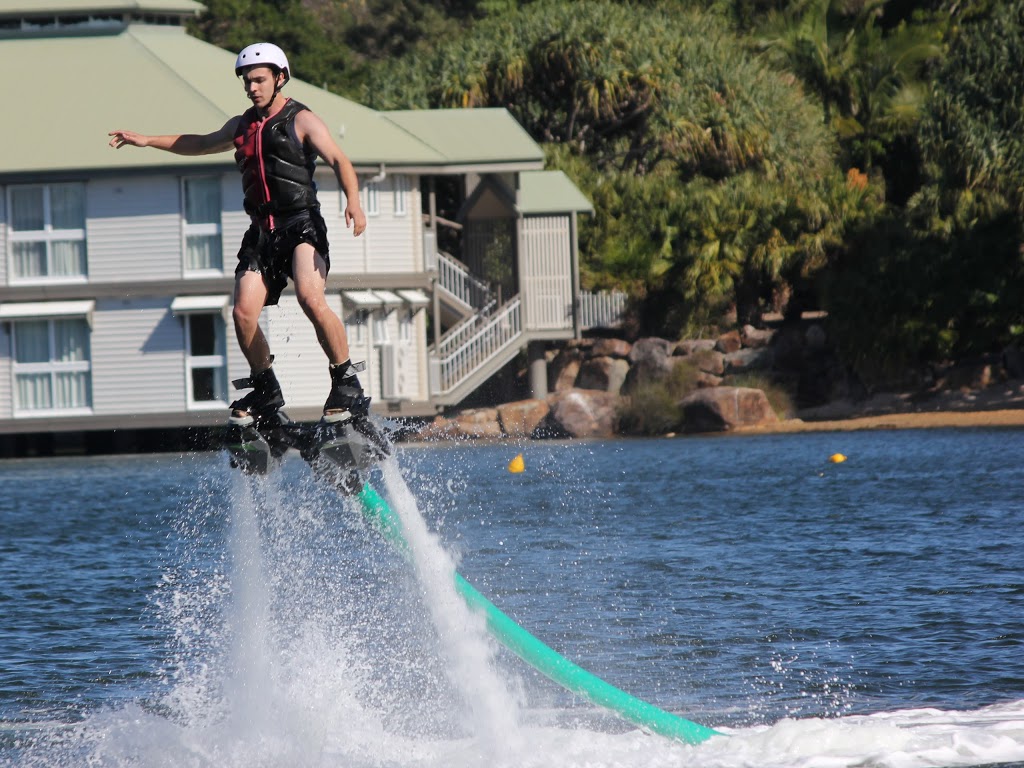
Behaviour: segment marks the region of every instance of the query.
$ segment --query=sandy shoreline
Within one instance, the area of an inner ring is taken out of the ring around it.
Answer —
[[[1024,427],[1024,409],[961,411],[911,412],[812,421],[795,418],[781,421],[776,425],[735,431],[739,433],[791,433],[825,431],[845,431],[889,429],[1007,427]]]

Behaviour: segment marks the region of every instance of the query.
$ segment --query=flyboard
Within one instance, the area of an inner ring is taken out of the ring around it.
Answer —
[[[390,441],[366,419],[357,418],[328,432],[323,425],[305,425],[291,422],[281,413],[272,425],[264,424],[232,429],[226,442],[233,466],[252,474],[266,474],[290,447],[297,449],[318,477],[330,483],[343,494],[355,497],[366,521],[403,554],[410,550],[400,520],[387,503],[365,480],[367,471],[390,454]],[[596,705],[610,710],[643,729],[688,744],[699,744],[720,732],[669,713],[624,691],[597,677],[555,651],[515,622],[492,603],[456,572],[454,578],[456,590],[472,609],[484,615],[491,635],[528,664],[556,683]]]

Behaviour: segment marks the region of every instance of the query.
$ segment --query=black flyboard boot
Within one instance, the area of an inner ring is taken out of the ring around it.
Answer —
[[[313,442],[302,454],[322,478],[331,482],[344,493],[357,493],[362,487],[361,474],[391,454],[390,444],[369,419],[370,398],[365,395],[356,374],[365,368],[364,364],[345,363],[330,366],[331,390],[324,407],[324,416],[317,425]]]
[[[248,378],[235,380],[232,384],[238,389],[252,388],[252,392],[232,403],[227,437],[225,444],[232,457],[231,465],[249,473],[264,474],[268,472],[274,460],[279,458],[287,451],[288,445],[283,439],[282,430],[289,421],[279,409],[285,404],[279,383],[271,367],[252,375]]]

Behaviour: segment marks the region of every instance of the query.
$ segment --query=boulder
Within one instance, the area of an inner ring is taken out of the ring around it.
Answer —
[[[697,369],[716,376],[721,376],[726,372],[725,355],[720,352],[712,350],[701,350],[691,355],[687,358]]]
[[[560,351],[549,365],[548,375],[549,385],[549,390],[553,392],[561,392],[570,389],[575,385],[575,381],[578,374],[583,357],[582,351],[576,346],[567,346]]]
[[[683,426],[686,432],[706,432],[727,431],[744,427],[754,427],[777,423],[778,419],[763,391],[758,389],[737,387],[716,387],[701,389],[683,398],[679,403],[683,416]]]
[[[698,371],[695,383],[696,383],[697,388],[706,388],[717,387],[721,385],[723,378],[719,376],[703,371]]]
[[[704,352],[710,352],[714,350],[717,342],[712,339],[692,339],[688,340],[683,340],[678,342],[673,353],[678,356],[684,356]]]
[[[451,420],[444,417],[438,414],[431,422],[427,424],[419,431],[418,436],[420,439],[429,441],[455,438],[456,427]]]
[[[497,407],[497,417],[499,425],[505,434],[511,437],[524,438],[530,437],[550,412],[550,407],[546,400],[534,399],[530,399],[503,404]]]
[[[775,333],[772,329],[758,329],[748,324],[743,326],[740,330],[740,336],[744,347],[751,348],[762,348],[770,345]]]
[[[735,352],[742,348],[742,342],[739,331],[734,330],[725,333],[719,336],[716,342],[715,349],[725,354]]]
[[[496,408],[481,408],[467,410],[454,415],[440,423],[435,419],[434,425],[441,427],[441,436],[458,439],[493,438],[500,438],[503,430],[498,422],[498,413]]]
[[[771,368],[774,358],[772,350],[768,348],[746,348],[724,355],[725,372],[729,374],[739,373],[754,370],[765,370]]]
[[[590,350],[590,356],[595,357],[628,358],[632,350],[633,345],[623,339],[611,338],[603,338],[595,340]]]
[[[546,420],[535,432],[535,436],[566,436],[579,438],[590,437],[610,437],[616,434],[618,427],[618,409],[621,398],[610,393],[592,390],[575,389],[549,397],[551,410]]]
[[[630,368],[623,387],[623,391],[631,391],[640,385],[660,380],[668,376],[674,366],[672,360],[675,344],[667,339],[653,337],[639,339],[633,346],[629,356]]]
[[[576,381],[576,387],[580,389],[593,390],[599,390],[615,394],[619,394],[631,367],[626,359],[603,356],[589,359],[582,363]]]

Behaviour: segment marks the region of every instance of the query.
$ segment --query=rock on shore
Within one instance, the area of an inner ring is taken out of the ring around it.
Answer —
[[[520,400],[489,408],[475,408],[437,417],[417,434],[423,439],[552,438],[603,438],[622,433],[623,414],[639,391],[682,374],[690,390],[669,403],[667,409],[680,414],[677,423],[665,424],[665,432],[725,432],[737,430],[777,430],[812,429],[816,420],[843,419],[898,413],[1013,408],[1024,409],[1024,353],[1015,346],[1004,351],[999,361],[953,365],[938,373],[933,393],[887,393],[870,396],[856,389],[838,366],[823,326],[814,322],[775,330],[747,326],[712,339],[689,339],[676,342],[658,337],[641,338],[632,343],[621,339],[584,339],[569,342],[548,355],[548,380],[552,390],[545,398]],[[779,418],[762,389],[738,383],[757,373],[765,381],[783,381],[806,405],[797,419]]]

